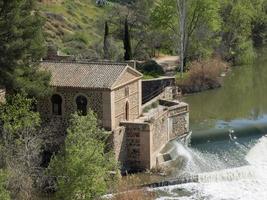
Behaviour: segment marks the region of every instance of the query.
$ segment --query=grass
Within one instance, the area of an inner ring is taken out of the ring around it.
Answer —
[[[181,78],[181,74],[182,73],[178,72],[176,74],[176,81],[178,84],[183,82],[187,80],[189,77],[189,72],[184,72],[182,77]]]
[[[47,0],[43,0],[38,4],[41,11],[46,19],[45,29],[46,41],[49,43],[56,44],[63,52],[72,47],[71,41],[84,43],[88,47],[98,40],[102,37],[102,33],[100,33],[97,27],[98,20],[102,19],[105,14],[107,8],[103,7],[97,7],[95,4],[95,0],[61,0],[55,1]]]
[[[148,74],[143,74],[143,78],[144,80],[148,80],[156,78],[157,78],[159,77]]]

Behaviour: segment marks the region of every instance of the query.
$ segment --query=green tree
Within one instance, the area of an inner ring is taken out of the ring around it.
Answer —
[[[38,96],[45,95],[49,92],[48,88],[50,76],[44,72],[40,72],[38,65],[39,62],[45,53],[44,40],[42,32],[43,21],[35,6],[35,0],[0,0],[0,74],[0,85],[4,85],[10,93],[14,92],[23,91],[27,92],[30,96]]]
[[[110,178],[110,171],[117,170],[113,154],[106,151],[106,145],[108,134],[98,127],[96,118],[92,111],[90,111],[87,116],[79,116],[78,114],[74,114],[71,120],[71,124],[67,131],[67,137],[65,141],[64,150],[53,158],[49,167],[53,176],[57,176],[58,186],[58,190],[56,194],[57,199],[73,200],[84,199],[94,199],[107,191],[108,185]]]
[[[40,130],[40,118],[38,113],[32,111],[32,100],[25,97],[25,95],[18,94],[13,96],[8,96],[6,104],[1,105],[0,110],[0,120],[2,124],[1,133],[1,153],[4,159],[4,166],[8,173],[8,188],[10,191],[12,199],[20,199],[24,200],[36,199],[36,194],[38,190],[36,183],[37,179],[42,175],[42,169],[40,169],[42,147],[44,143],[44,138],[49,135],[48,133]]]
[[[254,53],[253,44],[251,39],[252,33],[252,23],[256,16],[257,10],[253,5],[252,0],[222,0],[221,3],[221,9],[220,11],[223,22],[221,52],[224,58],[228,61],[230,61],[235,64],[242,64],[247,63],[252,61],[254,57]]]
[[[132,54],[131,39],[129,30],[128,21],[129,20],[125,19],[124,37],[124,40],[123,40],[125,52],[124,56],[124,60],[132,60]]]
[[[170,37],[177,50],[176,52],[184,51],[184,58],[183,62],[186,63],[187,60],[189,60],[206,57],[211,55],[212,51],[216,46],[217,42],[220,38],[218,34],[220,30],[221,24],[221,19],[219,13],[220,4],[218,0],[188,0],[184,1],[174,0],[160,0],[157,4],[153,10],[151,17],[152,23],[154,27],[158,29],[162,29],[171,33],[172,37]]]
[[[110,59],[110,48],[109,33],[109,28],[107,20],[105,23],[105,27],[104,40],[103,50],[104,54],[104,59]]]

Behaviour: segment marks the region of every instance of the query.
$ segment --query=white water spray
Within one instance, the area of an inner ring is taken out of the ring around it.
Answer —
[[[158,190],[168,194],[168,197],[162,197],[159,199],[171,199],[196,200],[200,199],[219,200],[263,200],[267,199],[267,137],[262,137],[252,148],[245,146],[238,142],[232,141],[240,150],[242,154],[246,152],[245,159],[247,163],[245,166],[230,168],[224,167],[223,169],[219,169],[218,164],[223,162],[216,157],[198,152],[187,147],[186,147],[178,154],[182,154],[188,158],[184,170],[198,174],[198,183],[191,183],[165,187]],[[210,169],[202,171],[201,167],[196,168],[199,164]],[[182,148],[179,143],[178,146],[177,151]],[[211,168],[216,169],[210,171]]]

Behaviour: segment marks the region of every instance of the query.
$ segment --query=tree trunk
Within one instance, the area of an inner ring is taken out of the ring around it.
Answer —
[[[184,64],[185,54],[186,48],[185,50],[186,44],[186,39],[187,41],[186,34],[186,0],[176,0],[177,8],[179,15],[179,30],[180,40],[179,44],[180,48],[180,74],[181,78],[183,77],[184,67],[185,67]]]

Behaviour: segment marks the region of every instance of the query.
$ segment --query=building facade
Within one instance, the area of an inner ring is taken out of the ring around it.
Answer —
[[[85,63],[63,62],[43,62],[41,65],[42,69],[50,72],[52,76],[51,85],[54,89],[52,96],[44,99],[40,99],[38,103],[38,110],[43,118],[47,121],[58,121],[55,125],[63,123],[66,127],[71,114],[77,111],[81,112],[85,114],[90,109],[95,112],[101,126],[109,131],[113,131],[119,124],[121,120],[131,120],[137,118],[141,113],[141,95],[140,91],[142,74],[125,64],[99,63]]]
[[[170,140],[183,135],[189,132],[189,110],[188,105],[177,101],[173,101],[172,87],[167,88],[157,97],[158,107],[147,113],[143,112],[144,107],[142,104],[142,74],[137,71],[126,63],[114,63],[102,62],[98,63],[76,62],[52,62],[46,61],[41,63],[41,69],[51,73],[51,85],[53,88],[53,92],[51,96],[38,100],[38,109],[44,122],[47,123],[55,134],[66,131],[71,114],[77,111],[85,115],[90,109],[95,112],[99,121],[99,125],[111,133],[110,140],[113,146],[116,158],[127,169],[151,169],[157,165],[157,154]],[[145,106],[149,105],[148,101]],[[154,103],[152,98],[151,103]]]

